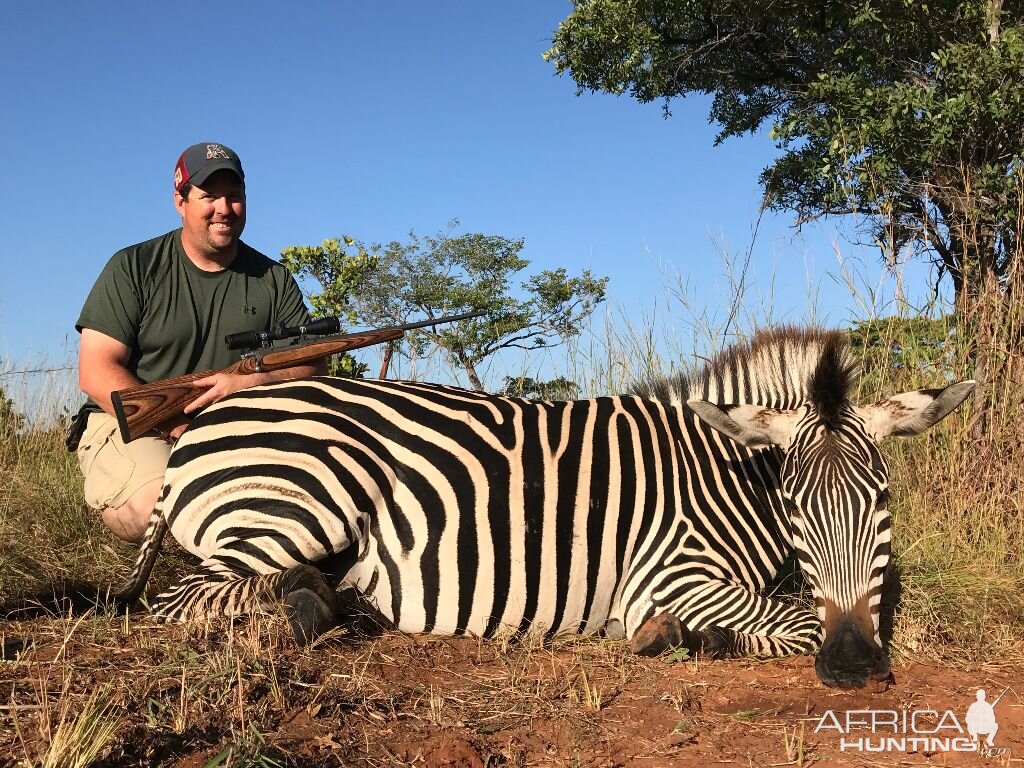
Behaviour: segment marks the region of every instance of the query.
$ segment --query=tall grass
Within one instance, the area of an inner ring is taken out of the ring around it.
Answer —
[[[8,413],[0,425],[0,595],[17,594],[32,590],[48,579],[60,580],[82,572],[95,572],[94,566],[111,559],[103,553],[111,547],[107,538],[83,508],[80,477],[76,461],[66,450],[58,412],[46,414],[54,417],[49,424],[24,424],[20,415]]]
[[[136,554],[135,549],[120,543],[106,531],[97,513],[88,509],[83,499],[82,480],[76,457],[65,449],[65,434],[68,421],[84,399],[77,387],[77,372],[71,365],[43,366],[27,364],[0,368],[6,375],[0,379],[0,405],[9,399],[14,408],[0,408],[0,604],[13,597],[59,595],[75,584],[104,585],[114,583],[128,572]],[[27,369],[31,372],[21,375],[16,372]]]

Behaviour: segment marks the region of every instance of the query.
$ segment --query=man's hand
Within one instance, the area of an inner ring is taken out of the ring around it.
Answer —
[[[205,392],[183,409],[186,414],[194,413],[240,390],[262,384],[289,379],[318,375],[326,372],[326,361],[320,360],[317,362],[269,372],[242,374],[219,372],[191,382],[197,388],[206,388]]]
[[[238,374],[218,372],[209,376],[196,380],[192,383],[194,387],[206,390],[195,400],[186,406],[183,410],[187,414],[196,412],[238,391],[264,382],[267,378],[261,374]]]

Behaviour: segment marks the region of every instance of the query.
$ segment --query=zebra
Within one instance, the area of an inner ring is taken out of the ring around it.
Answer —
[[[118,598],[128,602],[140,596],[166,530],[202,561],[195,571],[155,599],[157,620],[187,621],[211,614],[251,614],[283,600],[294,637],[303,644],[335,624],[336,587],[351,586],[399,630],[414,633],[496,635],[595,633],[630,640],[634,652],[654,655],[676,645],[717,657],[817,653],[816,672],[825,685],[856,688],[891,674],[878,629],[882,586],[890,556],[889,471],[878,445],[886,436],[914,436],[941,420],[970,394],[974,381],[904,393],[861,408],[849,402],[858,367],[842,331],[785,327],[761,332],[717,355],[696,373],[658,378],[625,395],[562,402],[515,399],[429,383],[320,377],[269,384],[237,393],[200,413],[176,445],[135,568]],[[814,611],[764,593],[784,562],[794,551],[814,597]]]

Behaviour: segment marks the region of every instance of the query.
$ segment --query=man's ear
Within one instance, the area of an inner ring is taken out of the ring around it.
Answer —
[[[798,421],[802,414],[802,410],[781,410],[752,405],[718,405],[702,399],[697,399],[686,402],[691,410],[705,423],[748,448],[772,446],[789,447]]]
[[[857,408],[857,412],[864,421],[868,432],[877,443],[890,436],[909,437],[919,434],[933,426],[961,404],[973,391],[975,383],[972,379],[939,389],[921,390],[906,392],[871,405]]]

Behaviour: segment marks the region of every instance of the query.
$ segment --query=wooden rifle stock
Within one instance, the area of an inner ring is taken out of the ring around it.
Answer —
[[[184,423],[184,408],[198,398],[206,389],[193,385],[194,381],[219,372],[214,371],[203,371],[112,392],[111,399],[120,430],[122,440],[127,443],[162,426]],[[406,328],[397,327],[349,334],[246,356],[220,372],[242,374],[272,371],[308,363],[335,354],[401,338]]]

